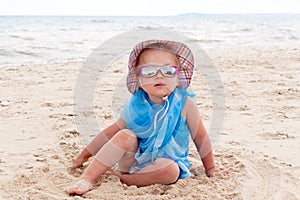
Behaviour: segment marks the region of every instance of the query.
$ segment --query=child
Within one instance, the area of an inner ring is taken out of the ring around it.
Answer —
[[[130,55],[128,68],[127,85],[129,91],[133,94],[123,109],[118,120],[98,134],[73,162],[72,169],[79,167],[92,156],[96,156],[86,169],[79,180],[68,190],[69,194],[81,195],[92,189],[92,184],[111,167],[118,163],[120,171],[119,177],[122,182],[128,185],[145,186],[153,184],[169,184],[174,183],[179,179],[190,177],[190,164],[188,159],[189,135],[192,137],[203,163],[206,175],[209,177],[220,171],[215,165],[210,141],[199,114],[197,106],[192,99],[193,95],[186,90],[191,80],[194,66],[192,53],[186,45],[177,42],[160,40],[151,40],[138,43]]]

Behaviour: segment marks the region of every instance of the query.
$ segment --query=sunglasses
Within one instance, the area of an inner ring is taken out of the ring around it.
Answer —
[[[148,78],[152,77],[156,75],[157,75],[158,71],[160,71],[161,72],[163,76],[168,77],[173,77],[177,75],[178,75],[178,67],[176,66],[164,66],[160,67],[154,66],[139,66],[139,72],[140,76],[142,76]]]

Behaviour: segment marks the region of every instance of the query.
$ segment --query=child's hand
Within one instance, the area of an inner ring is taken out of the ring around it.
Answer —
[[[71,170],[75,170],[77,168],[82,166],[82,164],[86,162],[92,155],[93,154],[90,154],[85,148],[82,152],[76,159],[72,160],[72,165],[68,168]]]
[[[228,170],[222,170],[216,167],[212,167],[214,168],[211,168],[207,170],[205,170],[205,172],[207,176],[207,177],[211,177],[216,175],[219,174],[227,175],[231,172]]]
[[[71,170],[76,170],[74,169],[79,168],[83,166],[83,162],[84,164],[88,159],[88,157],[86,157],[78,156],[77,158],[72,160],[72,165],[68,168]]]
[[[76,160],[72,160],[72,164],[69,168],[70,170],[74,170],[79,167],[81,167],[83,162],[78,160],[77,158]]]

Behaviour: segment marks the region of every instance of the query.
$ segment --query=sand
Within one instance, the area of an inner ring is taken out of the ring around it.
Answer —
[[[232,170],[229,176],[220,175],[210,178],[205,177],[203,166],[192,144],[190,155],[192,178],[180,180],[175,184],[169,185],[155,185],[139,188],[122,184],[117,177],[102,176],[93,190],[80,197],[71,197],[64,192],[80,176],[86,165],[72,173],[68,169],[72,160],[84,147],[85,143],[83,139],[85,133],[79,132],[76,126],[73,100],[75,83],[80,69],[84,63],[78,62],[74,63],[31,65],[0,68],[0,101],[4,103],[0,107],[0,132],[1,136],[0,151],[0,199],[164,199],[300,199],[300,138],[299,134],[300,102],[300,48],[296,46],[270,46],[268,47],[253,47],[218,49],[211,49],[207,52],[218,69],[224,85],[226,100],[226,115],[220,137],[214,143],[215,161],[220,168]],[[111,123],[115,117],[115,111],[112,101],[116,85],[123,78],[126,71],[126,59],[123,58],[110,68],[110,75],[102,79],[95,93],[95,110],[100,129]],[[212,107],[208,90],[200,76],[196,76],[191,87],[198,94],[196,98],[206,126],[210,125]],[[88,118],[90,113],[85,113]]]

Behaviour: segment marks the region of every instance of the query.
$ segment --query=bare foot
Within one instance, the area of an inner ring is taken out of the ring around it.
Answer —
[[[67,191],[67,193],[70,195],[81,195],[91,190],[93,187],[92,183],[89,182],[83,179],[78,180],[72,187],[70,187]]]

